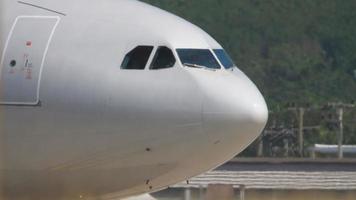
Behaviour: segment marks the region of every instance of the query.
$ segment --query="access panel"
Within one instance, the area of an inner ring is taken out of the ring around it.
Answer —
[[[39,92],[41,73],[44,64],[47,51],[56,27],[59,21],[59,17],[37,16],[21,16],[16,19],[9,35],[1,61],[0,82],[0,104],[5,105],[37,105],[39,102]]]

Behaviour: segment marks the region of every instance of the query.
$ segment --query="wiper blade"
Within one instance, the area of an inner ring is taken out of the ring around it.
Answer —
[[[213,69],[203,65],[194,64],[190,63],[184,63],[183,65],[188,67],[197,68],[210,70],[214,71],[217,69]]]
[[[199,68],[208,68],[206,67],[201,65],[189,63],[184,63],[183,65],[188,67]]]

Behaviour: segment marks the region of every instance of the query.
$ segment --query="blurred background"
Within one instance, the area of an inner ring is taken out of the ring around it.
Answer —
[[[355,103],[356,91],[356,0],[177,0],[141,0],[173,13],[199,26],[215,38],[230,54],[237,66],[253,80],[265,97],[270,110],[269,121],[261,137],[236,158],[215,170],[152,195],[157,199],[168,200],[173,199],[191,200],[195,199],[224,200],[238,199],[243,200],[278,200],[283,199],[302,200],[354,200],[356,196],[356,111]]]
[[[176,14],[199,26],[213,36],[228,51],[238,67],[250,77],[260,89],[267,101],[270,112],[269,122],[262,138],[239,156],[297,157],[310,156],[315,144],[324,144],[337,145],[342,139],[342,144],[348,145],[356,144],[356,109],[353,105],[356,97],[356,0],[350,0],[245,0],[143,0],[146,2]],[[339,137],[341,120],[343,128],[343,138]]]

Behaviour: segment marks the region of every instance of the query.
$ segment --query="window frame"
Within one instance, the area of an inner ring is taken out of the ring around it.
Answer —
[[[226,70],[230,70],[234,68],[235,66],[236,68],[236,65],[233,60],[230,56],[226,51],[225,49],[221,48],[222,49],[214,48],[216,49],[212,49],[212,51],[214,55],[222,67],[223,68]],[[227,67],[225,65],[223,61],[224,61],[219,55],[218,53],[222,53],[221,52],[224,53],[224,55],[223,55],[228,62],[230,62],[231,66]],[[221,51],[219,52],[217,51]]]
[[[224,69],[224,65],[223,67],[222,65],[211,48],[205,48],[207,49],[203,48],[176,48],[175,51],[175,53],[182,67],[185,67],[183,62],[178,51],[181,50],[202,50],[206,51],[210,53],[212,57],[215,61],[218,67],[219,68],[214,68],[206,67],[206,69],[213,70],[213,71],[222,70]]]
[[[159,46],[157,46],[154,51],[152,59],[150,61],[149,66],[149,70],[161,70],[173,68],[176,66],[177,60],[175,53],[174,55],[174,50],[171,48],[167,46],[161,45]],[[174,58],[174,62],[172,66],[163,68],[153,68],[153,65],[156,60],[158,57],[158,53],[161,48],[165,48],[169,50],[170,50],[171,53],[173,58]]]
[[[147,66],[150,62],[152,55],[155,51],[155,49],[156,49],[154,45],[137,45],[135,46],[128,51],[127,51],[122,60],[120,67],[121,70],[141,70],[141,71],[145,70]],[[128,55],[129,54],[131,53],[136,49],[140,47],[146,47],[150,48],[150,52],[147,58],[146,59],[145,65],[143,66],[139,66],[141,67],[143,68],[124,68],[123,66],[126,59]]]

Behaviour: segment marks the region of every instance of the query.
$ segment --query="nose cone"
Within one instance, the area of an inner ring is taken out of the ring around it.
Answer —
[[[203,107],[203,115],[204,129],[209,138],[215,142],[225,141],[225,145],[230,144],[231,151],[235,151],[236,154],[241,151],[255,140],[259,136],[266,124],[268,117],[268,111],[266,103],[260,92],[257,88],[248,78],[243,75],[239,76],[232,75],[230,76],[224,76],[214,80],[207,91]]]
[[[231,105],[236,109],[236,108],[242,110],[242,113],[246,116],[242,117],[245,119],[241,121],[244,122],[252,126],[256,126],[262,130],[265,126],[267,122],[268,118],[268,109],[265,100],[257,89],[254,89],[255,94],[249,94],[245,96],[246,100],[239,102],[242,104],[240,105]],[[237,112],[238,114],[238,110],[235,110]],[[253,90],[253,88],[250,89]],[[242,109],[245,108],[245,110]]]

